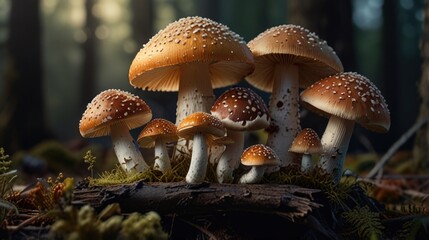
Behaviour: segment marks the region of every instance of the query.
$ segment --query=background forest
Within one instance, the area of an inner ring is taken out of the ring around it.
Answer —
[[[130,63],[143,44],[160,29],[181,17],[197,15],[210,18],[225,25],[249,41],[268,28],[278,25],[290,23],[301,25],[316,33],[333,47],[342,61],[345,71],[356,71],[366,76],[376,84],[385,97],[391,111],[392,123],[390,132],[386,134],[373,134],[356,126],[349,152],[356,153],[372,151],[385,152],[418,118],[420,100],[418,86],[421,76],[421,63],[420,43],[424,16],[424,0],[315,0],[268,0],[264,1],[248,0],[81,0],[0,0],[0,145],[12,154],[20,150],[28,150],[45,140],[55,139],[71,148],[93,141],[104,140],[85,140],[79,135],[78,126],[81,115],[92,98],[101,91],[110,88],[118,88],[129,91],[143,98],[153,110],[155,116],[174,121],[177,94],[149,92],[132,88],[128,81],[128,71]],[[320,135],[326,125],[326,120],[303,110],[302,126],[315,128]],[[401,149],[412,150],[414,142],[412,138]],[[255,89],[267,102],[269,95]],[[226,89],[215,90],[217,96]],[[250,86],[243,80],[239,85]]]

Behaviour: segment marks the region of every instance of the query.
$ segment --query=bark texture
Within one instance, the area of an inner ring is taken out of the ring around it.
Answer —
[[[220,184],[214,183],[188,184],[184,182],[170,183],[151,183],[137,182],[132,184],[103,187],[80,188],[75,191],[74,196],[74,204],[79,205],[90,204],[91,206],[99,208],[113,202],[118,202],[124,212],[138,211],[140,212],[155,211],[161,214],[174,214],[181,215],[204,214],[209,214],[221,212],[257,212],[272,213],[293,220],[307,215],[313,210],[323,205],[312,201],[312,194],[320,191],[291,185],[245,184]]]

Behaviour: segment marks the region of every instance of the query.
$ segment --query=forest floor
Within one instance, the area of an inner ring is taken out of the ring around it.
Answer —
[[[353,170],[343,177],[339,185],[333,184],[329,176],[317,168],[304,174],[296,166],[290,166],[268,176],[259,184],[218,184],[213,182],[213,165],[208,172],[207,181],[201,184],[188,184],[183,181],[185,165],[177,163],[174,174],[165,174],[155,171],[136,176],[126,176],[119,168],[102,172],[92,179],[87,163],[75,163],[83,170],[75,174],[69,172],[28,182],[28,171],[20,167],[17,172],[2,178],[3,192],[7,186],[7,181],[12,182],[14,191],[5,192],[0,202],[2,223],[0,238],[25,239],[118,239],[168,239],[207,239],[322,239],[429,239],[429,174],[423,169],[409,163],[412,156],[409,152],[397,152],[385,167],[380,179],[362,177],[373,165],[378,156],[371,154],[348,155],[346,168]],[[67,163],[71,157],[57,152],[54,158],[60,157]],[[91,170],[103,163],[93,163]],[[68,169],[54,165],[49,171],[60,168]],[[3,153],[1,161],[8,162]],[[241,168],[237,174],[247,170]],[[15,208],[5,203],[12,203]]]

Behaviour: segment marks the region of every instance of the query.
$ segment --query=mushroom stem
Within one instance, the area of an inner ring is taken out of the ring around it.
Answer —
[[[311,154],[304,154],[302,155],[301,166],[301,170],[302,172],[306,172],[310,170],[311,169],[313,164],[312,163],[312,159]]]
[[[156,169],[164,173],[169,170],[171,169],[170,159],[168,153],[166,146],[164,142],[161,138],[157,138],[155,141],[155,147],[154,152],[155,156],[154,169]]]
[[[334,181],[337,182],[341,179],[343,165],[354,126],[354,121],[344,119],[331,115],[328,123],[324,133],[321,139],[321,143],[323,147],[323,153],[321,158],[320,163],[323,169],[325,169],[328,173],[332,173]]]
[[[186,64],[181,65],[180,70],[181,75],[180,78],[178,97],[176,113],[176,126],[187,116],[195,112],[205,112],[209,113],[210,109],[214,102],[214,96],[210,78],[210,74],[209,69],[208,62],[200,62],[196,63],[192,63]]]
[[[249,172],[248,172],[241,176],[239,183],[246,184],[257,183],[261,181],[264,175],[264,174],[266,167],[266,166],[261,165],[259,166],[252,166],[252,167]]]
[[[176,115],[176,126],[187,116],[195,112],[205,112],[209,113],[215,99],[211,83],[208,62],[196,62],[192,63],[185,63],[180,66],[180,79]],[[177,143],[176,148],[175,155],[190,152],[191,141],[187,141],[180,138]]]
[[[203,182],[205,177],[208,163],[208,151],[206,139],[203,133],[195,134],[193,139],[192,154],[190,166],[188,172],[186,176],[186,183],[198,183]]]
[[[228,130],[227,136],[234,142],[225,146],[226,148],[221,157],[218,163],[216,171],[217,173],[217,179],[219,183],[231,183],[233,180],[233,171],[239,167],[240,163],[240,157],[243,151],[244,143],[244,133],[240,131]]]
[[[275,67],[273,89],[269,104],[269,108],[271,116],[271,127],[273,127],[268,136],[267,145],[275,151],[280,159],[280,167],[286,166],[291,163],[293,156],[288,150],[293,140],[300,130],[299,115],[299,107],[298,103],[299,99],[299,81],[298,66],[291,64],[277,64]]]
[[[144,160],[134,141],[134,140],[129,132],[129,130],[125,124],[115,124],[111,126],[111,137],[114,150],[120,164],[122,168],[126,171],[134,171],[141,172],[145,170],[149,167]]]

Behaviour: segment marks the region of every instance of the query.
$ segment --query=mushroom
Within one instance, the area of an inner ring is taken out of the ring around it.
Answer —
[[[166,143],[178,141],[177,127],[171,122],[167,120],[158,118],[149,122],[144,128],[139,135],[137,141],[139,145],[143,148],[150,148],[154,147],[155,156],[154,169],[159,170],[164,173],[171,169],[170,159],[168,153],[166,146]]]
[[[170,24],[150,39],[136,55],[129,68],[129,79],[132,86],[152,91],[178,91],[176,118],[176,126],[189,114],[200,111],[208,113],[214,101],[213,88],[223,87],[235,84],[254,70],[253,56],[246,44],[239,35],[233,32],[226,26],[206,18],[198,17],[185,17]],[[179,141],[177,149],[187,153],[187,148],[180,147],[185,145],[183,141]]]
[[[148,105],[139,97],[125,91],[114,89],[109,89],[98,94],[88,105],[80,121],[79,126],[80,133],[84,138],[111,135],[112,142],[115,153],[122,168],[126,171],[143,171],[149,167],[145,162],[129,131],[130,130],[141,126],[147,123],[152,117],[152,112]]]
[[[193,140],[192,153],[190,166],[186,178],[186,182],[191,183],[198,183],[203,181],[205,177],[208,163],[208,146],[207,141],[216,137],[225,137],[226,130],[223,126],[221,121],[215,117],[205,112],[196,112],[186,117],[179,125],[177,129],[180,137]]]
[[[326,41],[320,39],[317,35],[302,27],[288,24],[290,25],[282,25],[271,28],[260,34],[248,43],[248,45],[254,55],[255,61],[255,68],[254,72],[245,78],[250,84],[259,89],[268,92],[272,92],[270,99],[269,106],[271,117],[271,123],[267,143],[280,157],[282,167],[290,164],[293,158],[292,154],[287,152],[291,143],[300,130],[299,115],[299,87],[304,88],[316,81],[324,77],[343,71],[343,67],[338,57],[331,47],[327,45]]]
[[[321,166],[329,173],[333,173],[334,181],[338,182],[341,176],[344,160],[353,130],[355,122],[370,130],[378,132],[387,132],[390,127],[390,114],[385,100],[375,85],[365,77],[359,74],[353,72],[339,73],[316,82],[301,93],[301,104],[308,109],[330,118],[321,140],[323,151],[320,162]]]
[[[220,183],[225,182],[232,182],[233,178],[233,171],[238,168],[240,161],[240,156],[244,147],[244,132],[261,129],[268,127],[270,118],[268,110],[264,102],[259,95],[250,89],[240,87],[236,87],[228,90],[221,95],[215,102],[211,109],[211,114],[220,119],[227,130],[227,135],[233,142],[232,144],[228,144],[219,161],[217,167],[217,178]]]
[[[297,153],[302,154],[301,166],[301,170],[304,172],[310,170],[313,164],[312,163],[311,154],[316,154],[321,152],[322,148],[321,141],[318,135],[313,129],[309,128],[304,128],[294,139],[289,150],[289,152]]]
[[[170,24],[150,39],[137,54],[131,64],[129,72],[129,78],[131,85],[147,90],[158,91],[179,91],[176,124],[182,121],[185,117],[194,112],[199,111],[209,112],[214,100],[212,88],[224,87],[237,83],[245,76],[252,72],[254,68],[252,54],[241,37],[230,30],[226,26],[206,18],[198,17],[186,17]]]
[[[276,153],[269,147],[265,145],[261,144],[257,144],[249,147],[245,149],[241,156],[241,163],[246,166],[252,166],[251,170],[243,175],[242,176],[239,181],[239,183],[257,183],[261,181],[263,177],[265,170],[266,166],[274,166],[280,164],[280,161]]]

